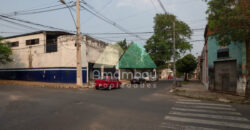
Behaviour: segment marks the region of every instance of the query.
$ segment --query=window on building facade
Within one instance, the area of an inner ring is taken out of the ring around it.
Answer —
[[[47,39],[46,46],[46,53],[57,52],[57,39],[49,39],[48,41]]]
[[[32,45],[39,44],[39,39],[33,39],[29,40],[26,40],[26,45]]]
[[[19,46],[19,42],[17,40],[16,42],[12,42],[8,43],[8,46],[11,47],[18,47]]]
[[[222,48],[218,50],[217,53],[217,57],[218,59],[223,58],[228,58],[229,56],[229,49],[227,48]]]

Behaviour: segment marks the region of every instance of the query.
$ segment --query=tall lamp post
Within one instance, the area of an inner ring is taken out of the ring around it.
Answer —
[[[66,5],[69,9],[75,23],[76,27],[76,32],[77,30],[76,37],[76,66],[77,70],[75,71],[77,71],[76,76],[76,84],[79,88],[80,85],[81,87],[83,83],[82,82],[82,64],[81,49],[81,38],[80,23],[80,4],[79,0],[77,0],[76,5],[76,14],[77,12],[76,20],[77,18],[76,23],[70,9],[67,4],[64,0],[60,0],[61,3]]]

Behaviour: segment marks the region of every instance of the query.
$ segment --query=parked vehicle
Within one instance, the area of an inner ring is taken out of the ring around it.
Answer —
[[[151,81],[158,81],[159,80],[158,77],[154,76],[155,77],[151,77]]]
[[[133,79],[130,80],[131,84],[137,84],[146,83],[146,79],[142,78],[144,77],[138,76],[135,75],[133,78]]]
[[[116,88],[120,88],[121,84],[121,83],[118,79],[111,77],[103,77],[103,78],[95,80],[95,88],[98,89],[102,88],[112,90],[110,89]]]
[[[144,80],[145,78],[146,82],[150,82],[151,81],[151,77],[150,77],[147,75],[143,77]]]
[[[158,81],[158,79],[156,75],[144,75],[142,78],[146,80],[146,82],[149,82]]]
[[[172,76],[168,76],[169,81],[170,79],[174,79],[173,78]]]

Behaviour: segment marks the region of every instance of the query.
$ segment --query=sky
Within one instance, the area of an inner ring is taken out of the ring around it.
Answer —
[[[87,4],[92,6],[96,10],[103,15],[130,32],[152,32],[154,24],[153,18],[158,13],[164,13],[157,0],[85,0]],[[0,14],[4,15],[8,15],[15,18],[26,20],[45,25],[47,25],[66,30],[75,30],[75,25],[68,9],[64,9],[40,13],[34,13],[34,9],[38,9],[45,10],[66,7],[57,0],[3,0],[0,5]],[[168,13],[176,15],[178,19],[185,22],[193,29],[203,29],[193,31],[192,41],[193,47],[191,53],[196,56],[200,55],[204,44],[204,39],[203,34],[207,23],[206,16],[207,4],[202,0],[161,0],[165,7]],[[134,36],[121,34],[99,34],[102,33],[124,33],[112,25],[107,23],[96,17],[82,8],[81,12],[81,32],[85,33],[89,33],[96,38],[110,43],[120,41],[126,38],[127,41],[135,41],[144,45],[146,41],[152,34],[140,34],[143,40],[139,39]],[[28,28],[24,25],[19,25],[11,23],[8,21],[4,21],[0,18],[0,36],[8,36],[37,31],[40,30],[48,30],[50,29],[32,26],[34,28]],[[75,18],[75,12],[73,8],[72,12]],[[64,0],[70,4],[71,0]],[[24,16],[23,13],[27,13]]]

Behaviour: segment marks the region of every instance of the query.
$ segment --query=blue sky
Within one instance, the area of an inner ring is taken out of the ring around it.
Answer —
[[[153,31],[153,18],[156,13],[163,13],[163,12],[156,0],[84,0],[88,3],[101,13],[110,19],[114,21],[125,28],[131,32],[149,32]],[[185,22],[193,29],[201,28],[205,28],[207,22],[206,17],[207,16],[205,12],[207,8],[206,3],[201,0],[162,0],[165,7],[168,12],[176,15],[178,19]],[[18,15],[14,17],[38,23],[68,30],[75,30],[74,23],[70,15],[69,10],[64,9],[55,11],[36,14],[22,15]],[[65,7],[57,0],[3,0],[0,5],[0,14],[13,14],[14,11],[20,12],[21,10],[25,10],[41,8],[50,6],[54,5],[58,5],[58,7]],[[120,33],[121,31],[109,24],[97,18],[85,10],[81,10],[81,31],[85,33]],[[8,36],[23,33],[37,31],[36,29],[28,29],[15,25],[9,23],[0,19],[0,35],[4,36]],[[95,37],[108,42],[117,41],[123,40],[125,38],[129,41],[136,41],[140,43],[145,44],[145,42],[138,39],[129,35],[92,35]],[[194,49],[193,47],[192,53],[197,56],[201,52],[204,42],[192,42]],[[199,31],[194,31],[193,35],[192,40],[203,40],[204,30],[197,30]],[[140,35],[143,39],[148,39],[152,34]],[[43,28],[39,28],[37,29],[46,30]],[[64,1],[70,2],[70,0],[66,0]],[[73,11],[74,15],[76,13]]]

